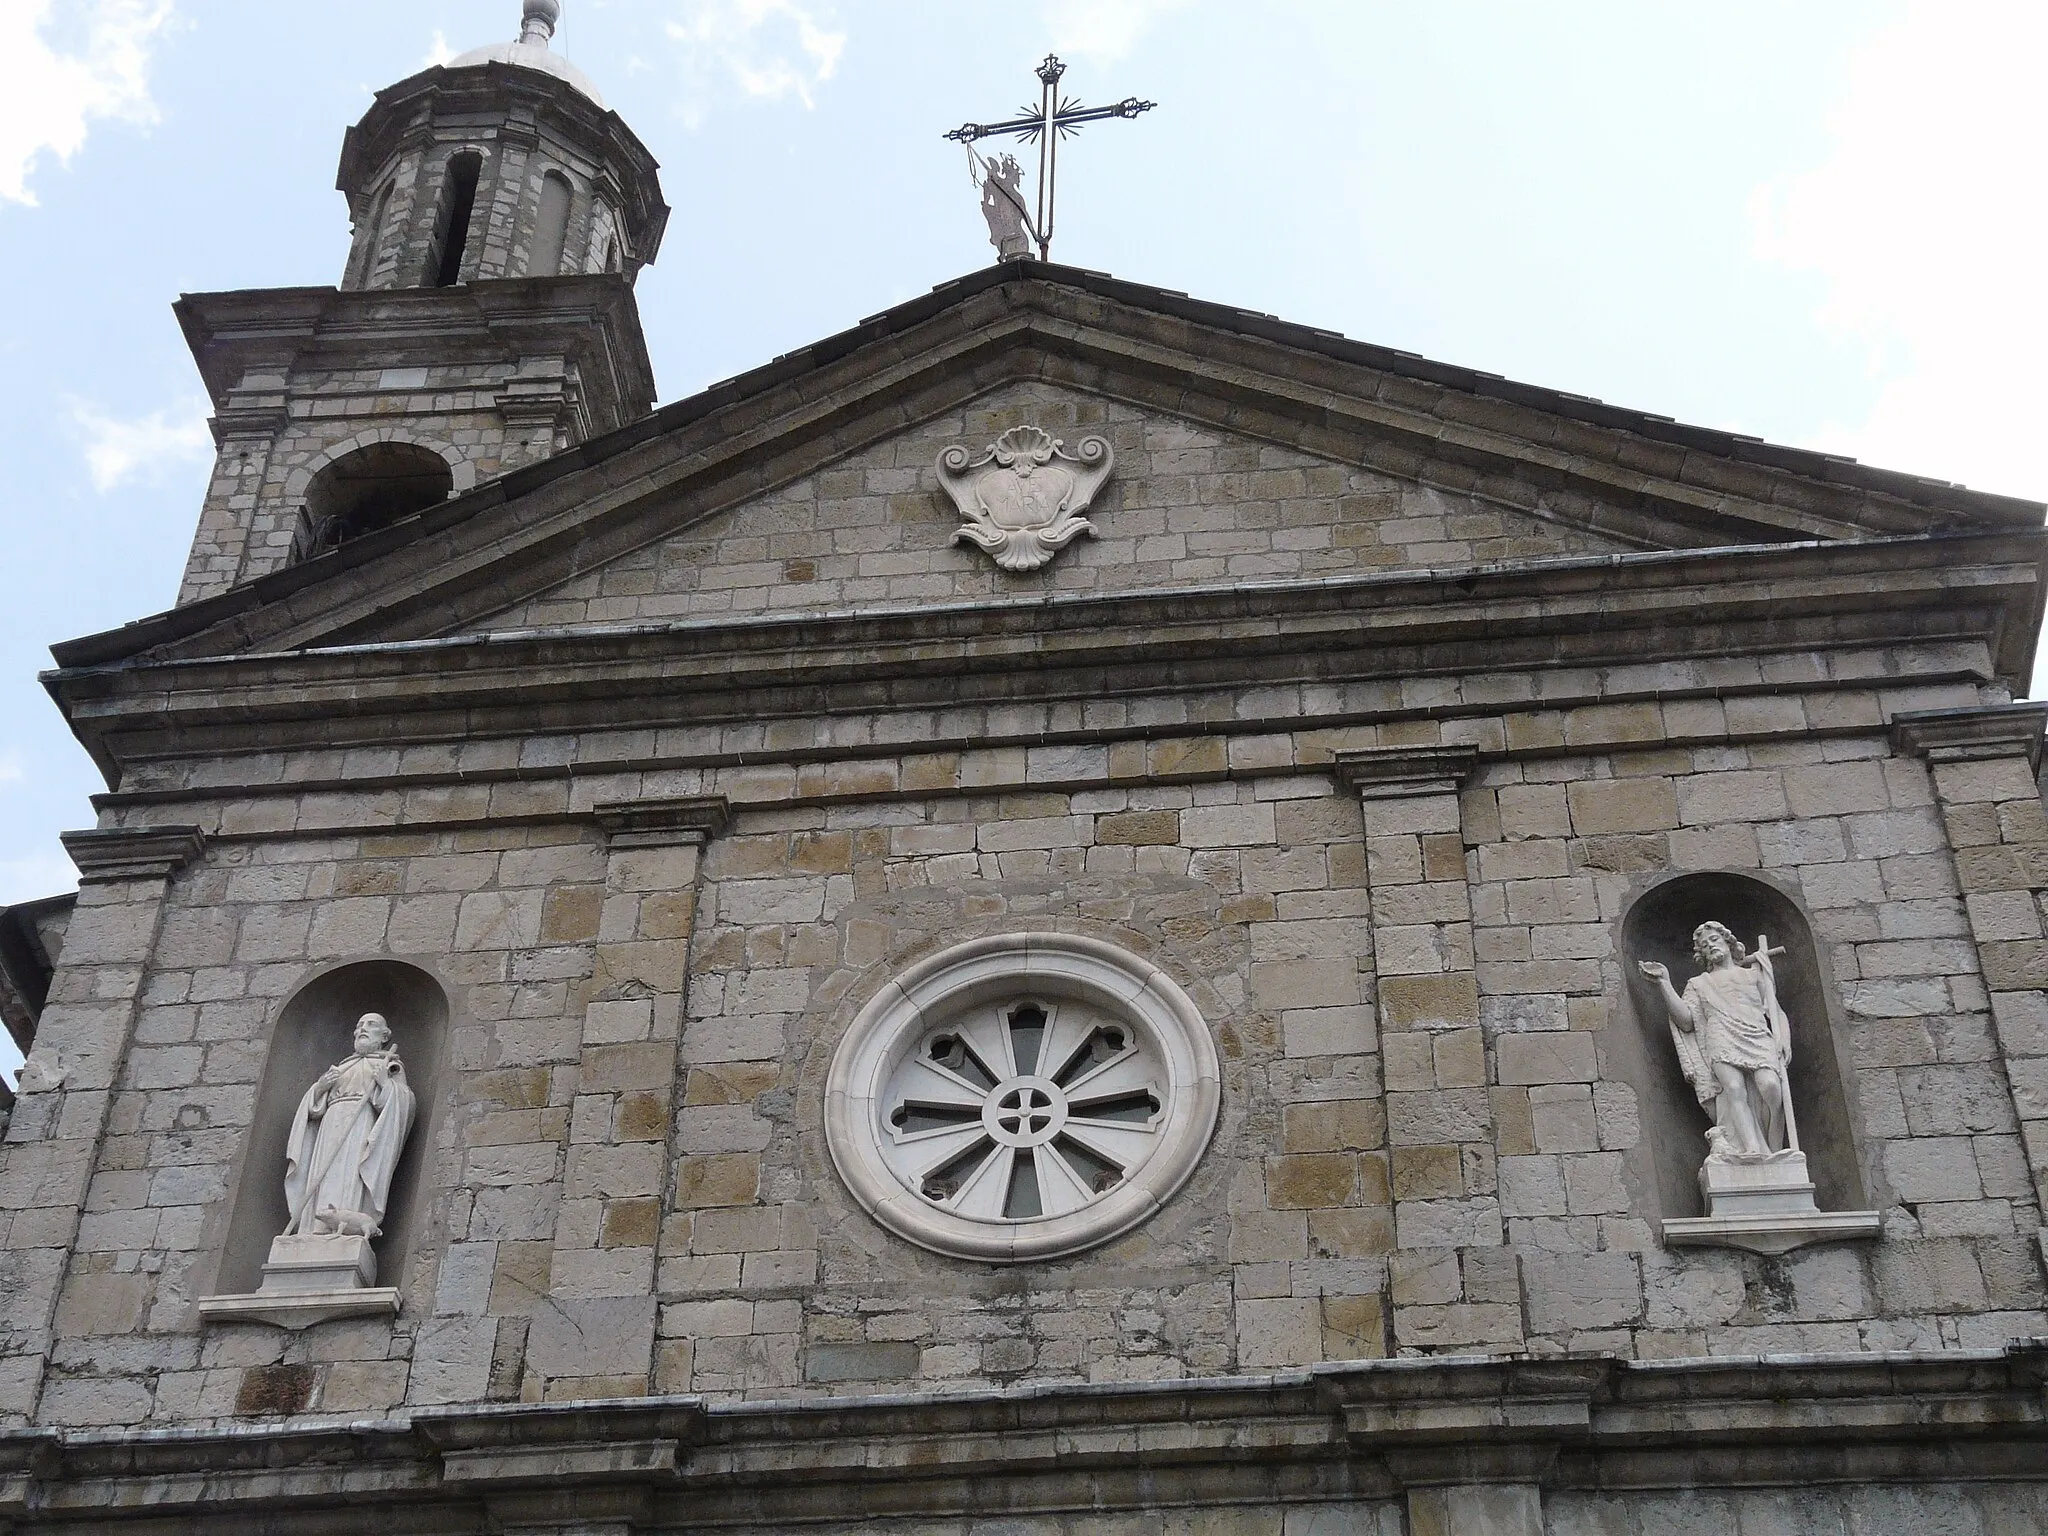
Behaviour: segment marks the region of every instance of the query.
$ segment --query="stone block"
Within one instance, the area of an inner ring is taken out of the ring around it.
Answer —
[[[1368,1054],[1376,1048],[1377,1034],[1370,1008],[1361,1005],[1339,1007],[1288,1009],[1281,1013],[1282,1044],[1283,1054],[1291,1058]]]
[[[1394,1251],[1393,1211],[1383,1205],[1318,1210],[1308,1213],[1307,1232],[1311,1255],[1332,1258],[1357,1258],[1386,1256]]]
[[[1243,1299],[1235,1304],[1239,1367],[1249,1370],[1266,1370],[1305,1366],[1322,1358],[1322,1323],[1320,1298]]]
[[[1465,1199],[1418,1200],[1401,1202],[1395,1209],[1397,1239],[1401,1248],[1442,1248],[1475,1246],[1499,1246],[1503,1238],[1498,1202],[1489,1196]]]
[[[1421,1033],[1389,1033],[1381,1037],[1385,1085],[1390,1092],[1428,1092],[1436,1086],[1433,1036]]]
[[[1322,1298],[1323,1356],[1329,1359],[1360,1359],[1385,1357],[1387,1351],[1385,1305],[1381,1295],[1326,1296]]]
[[[810,1344],[804,1351],[804,1379],[820,1383],[907,1380],[917,1377],[922,1349],[918,1343],[907,1341],[887,1342],[818,1342]]]
[[[1531,1485],[1492,1485],[1472,1487],[1416,1488],[1409,1493],[1408,1536],[1545,1536],[1543,1502],[1539,1490]],[[1607,1536],[1576,1525],[1573,1530],[1587,1530],[1587,1536]]]
[[[73,1275],[66,1284],[58,1305],[55,1324],[58,1335],[64,1337],[101,1336],[135,1333],[142,1325],[154,1292],[154,1277],[148,1274],[90,1273]]]
[[[1389,1140],[1394,1145],[1417,1145],[1491,1141],[1491,1129],[1488,1092],[1482,1088],[1390,1093],[1387,1100]]]
[[[1496,1042],[1496,1064],[1499,1083],[1506,1086],[1528,1086],[1563,1083],[1589,1083],[1599,1076],[1591,1034],[1572,1032],[1545,1032],[1504,1035]]]
[[[1923,1137],[1885,1142],[1882,1150],[1886,1177],[1900,1198],[1913,1203],[1980,1199],[1983,1192],[1972,1145],[1968,1137]]]
[[[637,1376],[644,1381],[652,1361],[656,1308],[653,1296],[561,1300],[536,1311],[531,1318],[526,1351],[526,1367],[545,1377]]]
[[[1639,1320],[1644,1310],[1643,1289],[1636,1256],[1628,1253],[1601,1252],[1573,1254],[1528,1253],[1523,1259],[1530,1327],[1534,1332],[1553,1334],[1624,1325]]]
[[[1498,1161],[1499,1198],[1504,1216],[1508,1219],[1568,1215],[1567,1195],[1560,1160],[1552,1156],[1501,1156]]]
[[[1282,1150],[1291,1153],[1370,1150],[1381,1146],[1385,1139],[1385,1107],[1379,1100],[1345,1099],[1287,1105],[1283,1110]]]
[[[1572,831],[1580,836],[1653,832],[1674,829],[1680,824],[1677,790],[1672,780],[1660,777],[1576,781],[1567,786]]]
[[[1250,966],[1253,1006],[1274,1010],[1356,1006],[1360,1000],[1357,962],[1351,958],[1260,963]]]
[[[1468,1027],[1479,1023],[1479,1000],[1476,979],[1468,970],[1451,974],[1382,976],[1379,991],[1383,1026],[1390,1031],[1424,1030],[1429,1031]]]
[[[1234,1264],[1253,1263],[1306,1258],[1308,1252],[1307,1221],[1299,1209],[1279,1211],[1242,1211],[1231,1215],[1227,1259]]]
[[[1467,1088],[1483,1086],[1487,1081],[1484,1039],[1479,1028],[1453,1030],[1431,1036],[1435,1086],[1442,1088]]]
[[[1126,812],[1100,816],[1096,819],[1095,838],[1097,844],[1139,846],[1177,844],[1180,838],[1180,818],[1178,813],[1168,810]]]
[[[1438,1198],[1457,1198],[1464,1193],[1460,1151],[1456,1146],[1397,1147],[1391,1154],[1391,1185],[1393,1197],[1399,1201]]]
[[[676,1160],[676,1197],[678,1205],[684,1208],[747,1205],[753,1202],[758,1192],[760,1172],[758,1156],[753,1154],[717,1154],[702,1156],[685,1156]]]
[[[1274,1209],[1305,1209],[1349,1205],[1358,1202],[1358,1158],[1348,1153],[1304,1153],[1268,1158],[1266,1166],[1266,1183],[1269,1202]]]

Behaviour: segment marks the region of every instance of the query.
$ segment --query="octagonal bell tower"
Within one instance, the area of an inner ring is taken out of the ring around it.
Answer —
[[[345,138],[336,186],[348,199],[354,231],[340,287],[186,295],[175,308],[211,395],[219,454],[178,601],[188,603],[365,538],[492,478],[643,416],[654,404],[654,384],[631,287],[658,251],[667,218],[654,158],[583,73],[551,48],[561,0],[524,0],[519,39],[477,49],[385,88]]]

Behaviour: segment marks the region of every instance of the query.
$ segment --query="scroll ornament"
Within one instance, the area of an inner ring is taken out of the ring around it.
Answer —
[[[970,541],[989,553],[1004,570],[1038,570],[1076,536],[1095,533],[1094,525],[1083,515],[1113,469],[1112,445],[1100,435],[1082,438],[1073,452],[1041,428],[1025,425],[1007,430],[978,456],[957,445],[946,448],[937,461],[938,479],[965,522],[953,535],[953,542]]]

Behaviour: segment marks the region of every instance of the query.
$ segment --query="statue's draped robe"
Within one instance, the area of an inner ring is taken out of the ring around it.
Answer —
[[[339,1064],[331,1086],[317,1080],[299,1102],[288,1138],[285,1183],[291,1233],[316,1231],[315,1215],[329,1205],[343,1212],[359,1212],[381,1225],[395,1168],[413,1120],[416,1102],[395,1049],[352,1055]]]

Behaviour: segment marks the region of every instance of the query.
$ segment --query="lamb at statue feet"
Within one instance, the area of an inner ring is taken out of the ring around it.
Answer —
[[[328,1069],[309,1088],[297,1106],[287,1143],[285,1183],[289,1219],[284,1235],[326,1235],[370,1238],[379,1235],[396,1166],[413,1120],[415,1103],[386,1018],[367,1012],[358,1019],[353,1033],[354,1053]]]
[[[1786,1071],[1791,1056],[1790,1023],[1777,998],[1771,947],[1764,935],[1749,953],[1726,926],[1712,921],[1699,925],[1693,933],[1693,956],[1702,971],[1688,981],[1682,994],[1673,988],[1667,967],[1655,961],[1640,962],[1639,970],[1659,986],[1681,1064],[1702,1105],[1714,1116],[1715,1124],[1708,1130],[1709,1161],[1755,1163],[1798,1148],[1790,1110]]]

